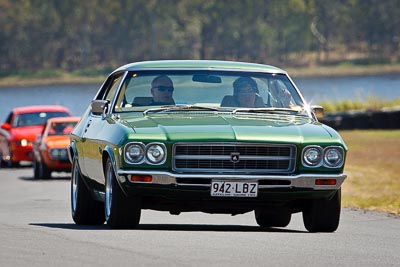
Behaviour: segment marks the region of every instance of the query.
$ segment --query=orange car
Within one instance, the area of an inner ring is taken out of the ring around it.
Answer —
[[[69,172],[71,171],[71,164],[68,158],[67,148],[70,143],[69,135],[79,120],[79,117],[61,117],[57,118],[52,118],[48,120],[41,134],[37,136],[37,138],[33,145],[34,160],[33,158],[34,178],[39,179],[51,178],[51,172],[54,171],[60,172],[64,171]]]

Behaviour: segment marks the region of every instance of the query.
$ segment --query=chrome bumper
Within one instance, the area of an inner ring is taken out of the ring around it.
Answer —
[[[119,170],[117,173],[120,181],[124,182],[128,181],[134,184],[138,183],[145,184],[173,185],[182,186],[188,186],[209,187],[212,185],[205,183],[181,183],[177,182],[177,178],[182,178],[199,179],[199,181],[206,179],[216,180],[237,181],[261,182],[274,181],[285,181],[288,183],[284,185],[281,184],[277,185],[263,185],[259,184],[259,189],[270,188],[309,188],[317,190],[326,190],[339,189],[347,176],[346,174],[304,174],[288,176],[286,175],[256,175],[234,174],[179,174],[167,172],[149,171],[133,171]],[[152,175],[152,182],[134,182],[129,179],[129,175]],[[316,185],[316,179],[336,179],[336,185]]]

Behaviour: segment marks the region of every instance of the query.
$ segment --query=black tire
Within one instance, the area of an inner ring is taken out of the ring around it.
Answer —
[[[106,186],[105,199],[104,210],[105,216],[107,223],[111,228],[118,229],[132,229],[136,227],[139,223],[141,214],[140,199],[139,197],[130,198],[126,197],[116,179],[113,166],[111,160],[107,159],[105,168]]]
[[[291,215],[290,211],[286,210],[271,211],[267,210],[256,209],[255,212],[255,218],[258,225],[262,227],[285,227],[290,223],[291,219]]]
[[[12,152],[13,151],[9,150],[10,159],[6,162],[8,168],[15,168],[20,166],[20,162],[11,160],[13,159]]]
[[[331,199],[314,200],[310,202],[308,206],[303,210],[303,222],[306,229],[310,232],[332,232],[336,231],[339,225],[340,216],[341,208],[341,189],[339,189],[334,195]]]
[[[45,162],[42,161],[39,166],[40,166],[40,171],[42,180],[43,179],[50,179],[51,177],[51,171],[45,163]]]
[[[37,160],[35,156],[34,158],[33,165],[34,179],[42,179],[40,171],[39,163],[40,164]]]
[[[1,151],[0,152],[0,168],[3,168],[7,166],[6,162],[3,160],[3,155]]]
[[[11,160],[6,163],[8,168],[15,168],[20,167],[20,162],[16,161],[13,161]]]
[[[34,175],[34,179],[50,179],[51,177],[51,171],[43,161],[39,162],[39,161],[35,156],[33,162]]]
[[[103,224],[105,220],[104,215],[104,203],[94,200],[84,182],[79,166],[76,156],[73,161],[72,167],[71,178],[71,205],[72,217],[75,223],[81,225],[99,225]]]
[[[0,149],[0,168],[2,168],[6,166],[6,164],[4,160],[3,159],[3,153]]]

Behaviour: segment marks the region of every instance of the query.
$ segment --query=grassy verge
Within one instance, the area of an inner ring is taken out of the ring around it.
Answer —
[[[318,66],[318,65],[306,67],[293,68],[289,66],[285,69],[289,74],[291,76],[295,78],[300,77],[319,77],[323,76],[327,77],[338,76],[358,76],[386,74],[396,74],[400,73],[400,64],[375,64],[363,65],[341,64],[336,65],[326,66]]]
[[[96,83],[101,83],[104,81],[108,74],[96,73],[97,74],[86,75],[83,73],[71,73],[60,71],[55,70],[53,71],[40,71],[36,73],[22,74],[16,74],[5,76],[0,78],[0,87],[13,86],[35,86],[39,85],[60,84],[73,84]]]
[[[397,98],[389,100],[383,100],[376,97],[371,96],[363,100],[353,100],[347,99],[340,101],[333,102],[331,101],[322,101],[318,104],[324,107],[324,112],[336,112],[352,110],[371,110],[373,111],[380,110],[383,108],[389,108],[400,107],[400,98]]]
[[[400,157],[400,130],[369,130],[365,131],[357,130],[352,131],[341,131],[340,133],[345,141],[349,149],[346,161],[345,171],[348,175],[342,189],[342,202],[343,206],[382,211],[400,215],[400,165],[398,161]]]

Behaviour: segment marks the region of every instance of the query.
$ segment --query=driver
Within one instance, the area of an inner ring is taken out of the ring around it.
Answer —
[[[175,105],[175,103],[172,96],[173,94],[174,88],[172,80],[167,76],[165,75],[160,75],[153,79],[152,83],[151,84],[151,93],[153,97],[151,104],[152,105]]]

